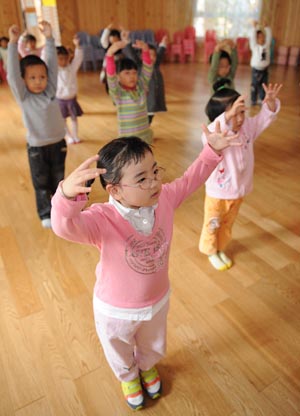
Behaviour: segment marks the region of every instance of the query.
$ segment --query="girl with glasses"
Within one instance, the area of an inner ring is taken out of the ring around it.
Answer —
[[[208,142],[198,157],[182,176],[167,184],[162,184],[164,169],[159,167],[149,144],[136,137],[130,137],[115,139],[104,146],[97,155],[88,159],[61,182],[55,195],[52,200],[52,226],[55,233],[64,239],[97,247],[102,256],[96,268],[96,282],[94,290],[94,313],[96,329],[107,360],[116,377],[120,381],[127,404],[134,410],[141,409],[144,405],[143,389],[152,400],[161,396],[162,384],[156,365],[165,354],[166,348],[166,331],[170,292],[168,270],[168,262],[173,229],[174,211],[185,199],[202,185],[222,159],[221,150],[232,145],[236,135],[228,136],[217,125],[215,133],[211,133],[203,126]],[[100,177],[101,184],[109,195],[109,201],[105,203],[96,203],[86,209],[87,195],[91,190],[91,184],[96,177]],[[91,167],[96,161],[98,167]]]

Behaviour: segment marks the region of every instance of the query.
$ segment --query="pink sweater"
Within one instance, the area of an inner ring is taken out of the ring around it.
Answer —
[[[155,213],[155,223],[151,234],[147,236],[138,233],[118,212],[110,203],[94,204],[83,211],[87,199],[86,195],[79,195],[75,201],[66,199],[57,191],[52,200],[52,206],[51,219],[53,231],[59,236],[70,241],[92,245],[98,248],[101,254],[101,258],[96,268],[96,275],[95,294],[100,300],[113,306],[125,308],[138,308],[148,306],[156,303],[166,294],[169,288],[168,265],[171,240],[172,239],[174,210],[193,192],[202,185],[223,157],[217,155],[207,144],[199,156],[181,177],[168,184],[163,185]]]
[[[206,194],[211,197],[219,199],[224,199],[228,200],[241,198],[252,191],[253,187],[254,157],[254,143],[258,136],[275,120],[280,108],[280,102],[276,99],[276,112],[269,111],[267,104],[263,104],[260,112],[255,117],[246,117],[240,131],[237,141],[242,141],[242,146],[234,146],[226,148],[223,152],[223,160],[213,172],[206,182]],[[228,130],[229,126],[226,123],[224,112],[208,126],[209,131],[214,131],[216,121],[220,121],[221,126],[221,130]],[[203,144],[206,144],[206,137],[203,133],[202,138]]]

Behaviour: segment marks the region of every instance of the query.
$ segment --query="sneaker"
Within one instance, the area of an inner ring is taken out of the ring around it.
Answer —
[[[139,378],[137,378],[132,381],[126,382],[121,382],[122,390],[126,400],[127,404],[134,410],[139,410],[143,408],[144,406],[144,398],[141,384]]]
[[[151,399],[156,399],[160,397],[161,395],[162,389],[162,385],[160,377],[156,368],[152,366],[152,368],[146,371],[141,371],[140,374],[143,387],[144,388]]]
[[[52,228],[51,224],[51,220],[50,218],[46,218],[41,220],[41,225],[42,223],[43,228]]]

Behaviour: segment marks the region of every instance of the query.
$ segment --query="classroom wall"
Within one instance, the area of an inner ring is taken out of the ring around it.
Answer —
[[[177,30],[183,29],[192,23],[195,0],[112,0],[108,1],[98,0],[89,0],[87,3],[80,0],[57,0],[63,43],[69,43],[76,27],[91,34],[96,34],[111,22],[118,26],[122,25],[126,29],[130,30],[149,29],[156,30],[160,28],[167,28],[171,34]]]
[[[300,0],[263,0],[262,16],[266,16],[267,20],[270,22],[277,45],[290,46],[296,46],[300,47],[300,31],[299,27],[300,23]]]
[[[72,44],[72,38],[75,31],[84,30],[92,34],[96,34],[113,20],[117,24],[121,24],[130,30],[139,29],[150,29],[168,28],[171,34],[192,23],[195,4],[196,0],[112,0],[108,1],[98,0],[83,1],[79,0],[57,0],[59,19],[62,35],[62,42],[68,46]],[[277,45],[300,46],[300,32],[299,28],[300,16],[300,0],[263,0],[262,14],[269,19]],[[22,20],[19,0],[1,0],[0,15],[0,35],[6,35],[10,25],[16,23],[22,27]],[[201,60],[202,55],[199,44],[197,56]]]

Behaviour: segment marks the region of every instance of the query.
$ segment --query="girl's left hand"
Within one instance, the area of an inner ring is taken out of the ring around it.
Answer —
[[[226,148],[230,146],[241,146],[242,142],[234,142],[234,138],[235,139],[238,137],[239,133],[232,135],[227,135],[229,131],[221,131],[220,123],[218,120],[216,123],[216,127],[215,132],[210,132],[205,124],[202,125],[202,129],[205,135],[206,135],[207,141],[208,143],[217,154],[221,154],[220,150],[221,151]]]
[[[149,49],[148,44],[141,40],[136,40],[134,44],[132,46],[135,48],[140,49],[144,51],[148,50]]]
[[[263,103],[265,103],[267,104],[270,111],[275,112],[276,110],[276,99],[279,92],[282,87],[282,84],[277,84],[277,83],[272,86],[271,82],[268,86],[266,84],[262,84],[265,92],[265,97],[263,101]]]

